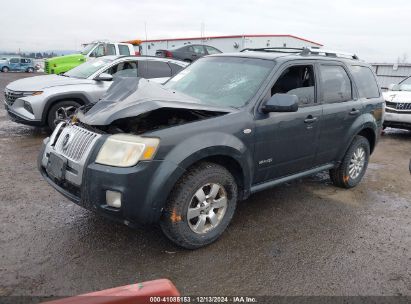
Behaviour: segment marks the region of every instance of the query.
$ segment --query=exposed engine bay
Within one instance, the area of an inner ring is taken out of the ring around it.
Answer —
[[[136,117],[128,117],[117,120],[106,126],[94,126],[93,129],[97,129],[109,134],[124,133],[140,134],[148,132],[184,124],[195,121],[197,121],[226,114],[225,112],[205,111],[200,110],[184,109],[162,108],[142,114]]]
[[[227,114],[236,110],[229,107],[214,106],[203,104],[198,100],[194,98],[175,91],[171,91],[156,83],[152,83],[144,79],[124,79],[114,83],[103,97],[98,103],[86,105],[80,108],[76,114],[74,121],[86,128],[94,131],[113,134],[120,133],[128,133],[139,134],[184,124]]]

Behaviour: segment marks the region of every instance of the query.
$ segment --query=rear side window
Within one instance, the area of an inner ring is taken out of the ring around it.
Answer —
[[[119,50],[119,54],[122,55],[130,55],[130,51],[128,46],[126,45],[118,45]]]
[[[379,90],[374,76],[370,68],[362,66],[351,66],[351,72],[358,89],[360,99],[361,98],[376,98],[380,96]]]
[[[203,46],[199,45],[194,45],[196,46],[192,46],[192,47],[194,51],[194,53],[201,55],[204,55],[205,53]]]
[[[209,46],[205,46],[206,49],[208,53],[208,54],[212,55],[210,54],[217,54],[221,53],[220,51],[213,47]]]
[[[146,68],[141,71],[140,72],[141,77],[149,79],[151,78],[155,78],[170,77],[171,75],[171,69],[169,65],[165,62],[155,61],[146,61]]]
[[[352,87],[350,79],[345,69],[341,66],[325,65],[320,66],[321,79],[322,101],[325,103],[329,103],[344,102],[352,99]]]
[[[105,54],[108,55],[116,55],[116,52],[114,44],[107,44],[106,46],[106,50]]]

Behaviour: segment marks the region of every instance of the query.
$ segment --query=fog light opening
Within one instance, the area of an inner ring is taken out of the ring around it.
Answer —
[[[115,208],[121,208],[121,193],[116,191],[107,190],[106,193],[106,202],[108,206]]]

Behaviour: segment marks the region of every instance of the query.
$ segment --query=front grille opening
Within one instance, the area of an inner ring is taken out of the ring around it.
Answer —
[[[11,106],[13,105],[16,100],[17,99],[23,96],[23,94],[24,93],[15,91],[7,90],[4,93],[5,100],[8,105]]]
[[[55,150],[62,155],[71,160],[76,162],[81,160],[86,153],[91,147],[93,143],[99,136],[98,134],[74,125],[69,125],[64,128],[58,138],[55,145]]]

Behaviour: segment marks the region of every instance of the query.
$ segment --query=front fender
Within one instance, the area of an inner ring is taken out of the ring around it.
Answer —
[[[252,151],[238,138],[232,135],[221,132],[210,132],[191,137],[183,141],[177,145],[165,156],[164,161],[155,174],[150,185],[148,200],[152,202],[156,210],[161,210],[167,200],[169,194],[178,180],[186,171],[191,166],[195,163],[209,157],[225,156],[235,160],[241,168],[245,193],[248,193],[251,186],[252,166]]]

